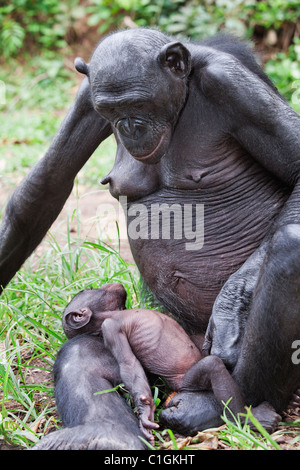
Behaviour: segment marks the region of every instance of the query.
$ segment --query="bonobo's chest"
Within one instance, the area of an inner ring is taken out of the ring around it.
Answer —
[[[232,151],[222,149],[223,154],[212,154],[210,159],[201,152],[198,156],[198,165],[195,159],[170,158],[167,154],[158,165],[143,165],[141,174],[144,184],[140,187],[138,183],[140,165],[131,164],[132,175],[117,170],[118,166],[114,167],[110,181],[111,187],[123,189],[114,196],[129,196],[126,210],[129,241],[135,261],[146,283],[164,305],[173,313],[179,317],[194,331],[205,331],[214,301],[221,288],[230,275],[235,272],[260,244],[288,196],[288,191],[262,167],[240,149],[232,147]],[[132,197],[135,187],[141,190],[135,192],[134,201]],[[149,194],[143,190],[151,187]],[[155,181],[155,187],[150,183]]]

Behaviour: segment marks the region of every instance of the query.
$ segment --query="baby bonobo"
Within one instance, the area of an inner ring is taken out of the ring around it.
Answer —
[[[80,334],[103,335],[105,345],[111,352],[118,364],[119,368],[115,373],[131,394],[138,409],[140,430],[149,441],[153,442],[152,430],[159,427],[154,421],[154,405],[146,372],[162,377],[172,391],[189,391],[212,390],[217,399],[226,403],[231,397],[230,406],[231,411],[236,414],[244,411],[244,403],[238,388],[235,382],[221,360],[216,356],[209,356],[202,359],[201,353],[180,325],[170,317],[157,311],[142,309],[125,310],[126,292],[122,284],[107,284],[98,289],[87,289],[82,291],[74,297],[66,308],[63,315],[63,328],[68,339]]]

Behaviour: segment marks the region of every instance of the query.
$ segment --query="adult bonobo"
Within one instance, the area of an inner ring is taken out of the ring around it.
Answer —
[[[255,406],[265,400],[281,411],[300,382],[300,367],[291,361],[293,341],[300,338],[300,204],[300,118],[280,96],[257,64],[251,52],[245,45],[229,38],[213,39],[201,44],[179,42],[157,31],[145,29],[117,32],[101,40],[89,64],[77,59],[75,67],[86,75],[75,101],[45,157],[39,161],[13,195],[8,205],[1,232],[0,283],[4,286],[39,242],[61,209],[71,189],[75,175],[100,143],[113,131],[119,143],[115,166],[105,180],[114,197],[127,196],[128,233],[133,256],[146,283],[164,305],[175,315],[190,334],[200,335],[207,331],[204,347],[224,360],[242,390],[246,402]],[[188,430],[201,427],[201,418],[196,414],[202,395],[183,394],[161,414],[165,421]],[[197,208],[204,204],[204,245],[197,240]],[[173,217],[164,217],[164,210],[154,216],[152,212],[161,203],[173,210]],[[175,226],[169,237],[163,234],[169,220]],[[185,237],[178,222],[178,206],[182,212]],[[141,231],[133,230],[138,212]],[[157,230],[158,222],[162,222],[162,231]]]

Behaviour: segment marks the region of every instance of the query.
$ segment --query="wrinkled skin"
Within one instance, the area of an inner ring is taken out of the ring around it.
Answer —
[[[100,376],[104,381],[109,376],[112,384],[119,380],[131,394],[138,412],[141,435],[154,445],[152,430],[159,427],[154,421],[155,407],[147,374],[163,378],[166,385],[173,391],[184,391],[184,398],[190,392],[213,390],[213,395],[209,395],[210,405],[207,410],[213,409],[213,417],[216,410],[221,414],[222,404],[230,400],[230,410],[236,415],[245,411],[245,404],[238,388],[221,359],[212,355],[203,359],[201,353],[181,326],[169,316],[156,311],[145,309],[125,309],[126,292],[122,284],[105,284],[99,289],[86,289],[77,294],[66,307],[62,321],[65,334],[69,339],[84,335],[81,344],[82,349],[86,340],[89,350],[90,335],[96,336],[99,342],[105,346],[106,356],[103,354],[96,381],[100,383]],[[55,365],[55,377],[56,399],[64,421],[69,425],[77,421],[78,409],[84,408],[80,403],[74,415],[73,409],[68,409],[67,417],[65,407],[60,407],[61,403],[66,402],[74,396],[81,395],[82,403],[89,403],[90,399],[89,391],[85,392],[80,384],[81,362],[77,374],[73,368],[72,374],[57,374],[61,367],[59,357]],[[267,430],[272,431],[281,417],[265,402],[252,411],[261,422],[265,422]],[[61,435],[63,434],[60,430],[39,444],[39,448],[58,448],[61,444]],[[90,377],[91,385],[94,380],[95,362],[85,362],[85,375]],[[72,427],[73,437],[77,434],[81,434],[83,427],[78,424]],[[65,359],[62,364],[65,369],[71,367]],[[173,402],[182,404],[181,394]],[[205,422],[209,422],[209,415],[204,418]],[[203,415],[203,405],[198,409]],[[82,393],[76,393],[79,387]],[[72,390],[70,398],[68,390]]]
[[[76,61],[77,69],[86,74],[76,100],[44,158],[39,161],[13,195],[8,205],[1,229],[0,262],[0,282],[4,287],[38,243],[57,216],[70,192],[76,174],[98,145],[113,131],[119,141],[115,167],[105,180],[114,197],[127,196],[129,240],[134,258],[146,283],[160,301],[176,316],[189,334],[200,335],[207,331],[205,350],[219,356],[230,367],[247,403],[255,406],[267,400],[279,413],[285,407],[300,382],[299,366],[291,362],[291,343],[300,338],[299,289],[300,224],[299,215],[300,139],[300,118],[280,96],[260,69],[246,47],[228,39],[213,39],[203,44],[179,43],[157,31],[137,29],[114,34],[101,41],[88,65],[80,59]],[[186,204],[204,204],[204,246],[192,246],[197,240],[159,237],[137,238],[132,230],[136,215],[136,202],[149,210],[152,204],[179,204],[184,211]],[[180,414],[180,405],[172,410],[184,428],[191,421],[198,430],[202,425],[189,394],[189,406]]]

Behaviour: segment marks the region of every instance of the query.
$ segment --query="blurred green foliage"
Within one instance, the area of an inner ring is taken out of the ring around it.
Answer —
[[[89,25],[95,25],[101,23],[99,29],[101,33],[107,32],[111,27],[120,26],[126,14],[139,26],[156,26],[170,34],[183,35],[196,39],[215,34],[220,30],[224,28],[244,36],[250,37],[253,33],[255,27],[259,25],[268,28],[280,29],[285,22],[297,22],[300,16],[300,4],[298,0],[285,1],[281,0],[197,0],[141,0],[137,1],[131,0],[92,0],[87,10],[91,15],[89,19]]]
[[[8,2],[0,3],[0,51],[6,58],[17,55],[20,51],[30,44],[34,44],[38,47],[48,49],[66,46],[65,36],[68,28],[77,18],[85,14],[85,9],[81,7],[79,0],[69,0],[62,2],[58,0],[11,0]]]
[[[87,16],[89,26],[98,26],[99,33],[105,33],[122,25],[126,17],[139,26],[157,26],[170,34],[183,35],[196,39],[211,35],[225,28],[245,37],[251,37],[255,28],[259,26],[268,29],[278,30],[288,23],[298,23],[300,16],[300,0],[171,0],[71,0],[66,0],[62,2],[58,0],[12,0],[0,4],[0,48],[5,57],[15,55],[30,42],[43,48],[66,47],[66,35],[69,29],[77,19]]]
[[[265,71],[271,79],[280,92],[297,112],[300,113],[300,39],[295,37],[294,44],[289,47],[287,54],[279,52],[275,55],[274,59],[269,60],[266,64]]]
[[[155,26],[168,33],[179,37],[186,36],[194,40],[201,39],[225,30],[246,38],[259,39],[260,45],[267,50],[272,46],[272,56],[266,65],[266,70],[285,97],[299,110],[298,90],[300,86],[299,38],[300,34],[300,0],[125,0],[66,0],[62,2],[58,0],[11,0],[0,2],[0,53],[6,60],[23,55],[32,50],[41,51],[47,58],[52,51],[59,49],[65,51],[72,28],[80,42],[80,32],[77,36],[76,29],[78,22],[85,22],[87,26],[96,29],[100,36],[120,27],[130,26]],[[47,71],[48,77],[40,84],[47,89],[50,81],[55,79],[62,87],[63,75],[63,62],[56,55]],[[268,34],[272,32],[272,42]],[[30,99],[35,100],[33,95]]]

